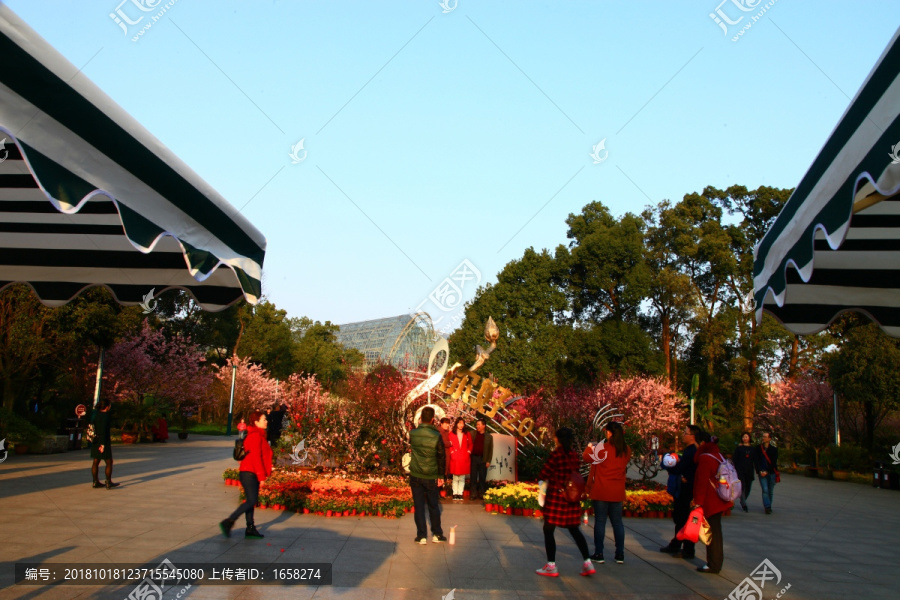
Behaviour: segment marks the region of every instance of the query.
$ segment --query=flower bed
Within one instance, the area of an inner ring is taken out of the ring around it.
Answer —
[[[411,491],[405,480],[398,477],[385,477],[373,478],[363,481],[319,474],[311,474],[277,469],[260,487],[259,506],[306,513],[322,514],[328,516],[375,515],[389,517],[398,517],[411,510],[413,506]],[[237,469],[229,469],[222,473],[227,485],[239,485]],[[241,498],[245,498],[242,489]]]
[[[485,492],[484,499],[487,512],[529,516],[541,516],[537,498],[539,485],[530,483],[516,483],[489,489]],[[646,489],[626,489],[626,497],[623,507],[623,514],[628,517],[663,518],[671,515],[673,499],[665,490],[653,489],[657,484],[640,486]],[[583,501],[582,506],[587,513],[592,514],[591,501]]]

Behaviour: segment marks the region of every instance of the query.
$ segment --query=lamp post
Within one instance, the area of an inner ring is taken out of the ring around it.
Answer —
[[[233,418],[233,410],[236,376],[236,357],[234,357],[232,364],[232,379],[229,406],[229,411],[226,430],[226,435],[231,436],[231,429]]]
[[[104,350],[103,346],[100,346],[99,356],[96,377],[96,381],[93,402],[93,409],[97,409],[102,389],[102,380],[104,361]]]
[[[695,401],[696,395],[699,389],[699,374],[694,374],[692,378],[691,388],[690,403],[690,421],[691,425],[695,425]]]

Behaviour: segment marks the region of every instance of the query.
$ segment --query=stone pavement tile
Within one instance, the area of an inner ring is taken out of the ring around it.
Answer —
[[[343,569],[335,569],[332,573],[332,579],[333,585],[340,587],[346,587],[385,588],[388,582],[390,575],[390,569],[364,571],[354,571]]]
[[[330,600],[334,599],[345,600],[382,600],[385,595],[385,588],[362,588],[342,587],[341,586],[322,586],[318,587],[313,597],[313,600]]]
[[[283,553],[278,548],[280,555],[278,559],[279,562],[300,563],[332,563],[340,553],[340,549],[335,549],[331,551],[324,550],[320,551],[316,547],[306,546],[295,546],[286,548]]]
[[[351,553],[342,552],[332,563],[333,567],[333,573],[343,572],[358,573],[370,573],[382,571],[386,574],[390,572],[391,568],[391,564],[390,557],[382,553],[361,552]]]

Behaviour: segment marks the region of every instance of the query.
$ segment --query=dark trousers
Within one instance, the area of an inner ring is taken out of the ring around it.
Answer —
[[[622,518],[623,506],[623,502],[607,502],[594,500],[592,503],[594,511],[594,541],[596,554],[603,555],[606,523],[608,517],[613,530],[615,545],[615,557],[624,557],[624,543],[625,535],[624,524]]]
[[[710,570],[717,572],[721,570],[724,562],[722,525],[721,521],[723,513],[720,512],[705,518],[710,525],[711,541],[706,550],[707,564]]]
[[[427,528],[425,510],[427,506],[432,533],[439,536],[443,535],[439,505],[439,490],[435,479],[426,479],[410,476],[410,485],[414,503],[414,519],[417,531],[416,538],[425,538],[427,534]]]
[[[742,493],[740,503],[742,507],[746,508],[746,501],[749,497],[752,486],[754,479],[753,473],[746,475],[739,476],[742,484]]]
[[[555,562],[556,558],[556,544],[554,534],[556,526],[548,523],[545,520],[543,528],[547,558],[548,562]],[[589,559],[589,553],[586,539],[579,529],[578,525],[567,527],[574,540],[585,561]]]
[[[472,499],[481,498],[486,490],[486,478],[487,468],[482,455],[472,455],[470,458],[470,491]]]
[[[230,515],[229,519],[236,520],[243,513],[245,516],[247,526],[250,527],[254,525],[254,509],[258,499],[260,483],[255,473],[242,470],[239,474],[239,479],[245,495],[245,501]]]
[[[686,523],[691,510],[690,506],[692,498],[692,494],[687,490],[687,486],[683,485],[678,498],[676,498],[673,504],[673,518],[676,534],[683,528]],[[678,540],[674,536],[669,545],[674,549],[681,549],[683,555],[689,556],[693,556],[695,552],[695,543],[685,540]]]

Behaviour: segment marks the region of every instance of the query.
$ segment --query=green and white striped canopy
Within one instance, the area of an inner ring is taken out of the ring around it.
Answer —
[[[773,224],[754,251],[754,296],[757,321],[761,320],[763,310],[770,312],[795,334],[810,334],[822,330],[844,311],[861,311],[880,324],[889,335],[900,338],[900,166],[900,34],[898,30],[813,163]]]
[[[261,276],[266,243],[264,236],[197,175],[49,45],[8,8],[0,2],[0,180],[0,289],[17,282],[27,282],[47,306],[63,305],[86,288],[104,284],[122,304],[139,304],[153,289],[157,295],[169,288],[187,289],[206,310],[220,310],[243,297],[255,304],[261,295]]]

